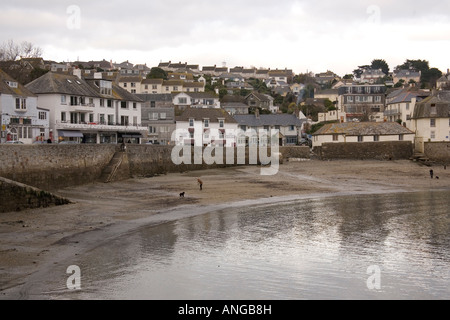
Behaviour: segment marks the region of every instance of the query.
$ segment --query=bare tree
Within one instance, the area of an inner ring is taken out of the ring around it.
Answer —
[[[42,49],[29,42],[24,41],[20,45],[15,43],[12,39],[4,43],[0,47],[0,61],[14,61],[20,58],[32,58],[41,57],[43,52]]]

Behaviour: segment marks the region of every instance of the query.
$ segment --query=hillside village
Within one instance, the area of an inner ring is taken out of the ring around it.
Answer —
[[[391,72],[377,65],[359,67],[352,73],[341,77],[329,70],[321,73],[296,74],[290,69],[243,67],[210,66],[168,61],[153,67],[129,62],[115,63],[106,60],[85,62],[59,63],[38,58],[22,58],[15,61],[0,61],[0,92],[1,144],[63,143],[118,144],[122,143],[170,145],[174,144],[193,145],[199,138],[204,145],[235,146],[268,143],[249,137],[241,137],[230,132],[276,129],[280,131],[279,145],[309,145],[314,148],[327,143],[410,141],[418,152],[424,152],[424,142],[450,142],[450,72],[433,74],[431,78],[416,67],[413,59]],[[176,128],[182,128],[187,133],[172,140],[172,134]]]

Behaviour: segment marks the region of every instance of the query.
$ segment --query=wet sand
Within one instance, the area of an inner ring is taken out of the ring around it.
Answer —
[[[406,192],[433,190],[450,190],[450,169],[446,170],[439,165],[432,168],[441,179],[430,179],[429,172],[430,168],[410,161],[334,161],[326,162],[313,160],[300,162],[288,162],[280,166],[280,172],[274,176],[261,176],[259,167],[240,167],[168,174],[150,178],[139,178],[109,184],[97,183],[60,190],[57,194],[68,198],[75,203],[64,206],[0,214],[0,299],[33,298],[27,295],[27,287],[34,281],[42,281],[40,277],[48,267],[70,256],[79,255],[118,236],[149,224],[157,224],[190,216],[237,206],[249,206],[321,196],[348,194]],[[201,191],[196,178],[201,178],[204,183]],[[178,195],[185,191],[185,199]]]

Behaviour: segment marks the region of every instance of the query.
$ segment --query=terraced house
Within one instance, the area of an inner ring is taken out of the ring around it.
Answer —
[[[74,75],[59,74],[50,72],[28,84],[26,88],[38,96],[38,106],[49,110],[50,128],[53,140],[57,142],[68,141],[76,143],[119,143],[123,141],[131,143],[140,143],[147,133],[147,128],[141,126],[141,99],[116,85],[112,81],[104,79],[101,73],[96,74],[90,79],[82,79],[80,70],[76,69]]]

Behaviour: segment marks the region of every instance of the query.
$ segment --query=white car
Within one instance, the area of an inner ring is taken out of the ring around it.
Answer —
[[[23,145],[24,143],[20,141],[7,141],[6,144],[19,144]]]

